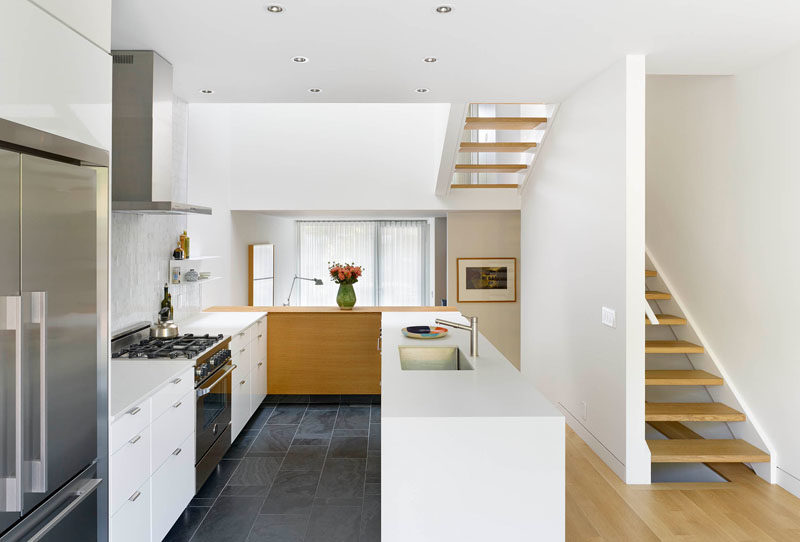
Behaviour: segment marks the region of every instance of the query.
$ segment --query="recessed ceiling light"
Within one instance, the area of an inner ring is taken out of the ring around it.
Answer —
[[[435,57],[425,57],[423,60],[424,62],[429,63],[434,63],[438,61],[439,60]]]
[[[309,61],[310,60],[306,57],[301,56],[297,56],[292,58],[292,61],[296,63],[305,63]]]
[[[280,13],[284,11],[283,7],[279,5],[268,5],[267,7],[266,5],[266,10],[271,13]]]
[[[320,93],[321,91],[321,89],[319,88],[310,88],[309,87],[308,92],[315,93]]]
[[[430,89],[429,88],[421,87],[414,90],[418,93],[426,93],[430,91]]]
[[[208,89],[201,89],[200,92],[204,94],[213,94],[214,92],[214,90]]]
[[[447,5],[441,5],[437,7],[436,6],[435,10],[437,13],[444,14],[452,12],[453,8],[451,6]]]

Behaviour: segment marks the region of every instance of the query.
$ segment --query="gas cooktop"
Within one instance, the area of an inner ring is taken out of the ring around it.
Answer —
[[[206,334],[204,335],[185,334],[174,338],[146,338],[137,343],[131,344],[112,354],[111,358],[147,358],[151,359],[162,358],[174,359],[179,358],[191,359],[203,353],[223,339],[223,334],[215,335]]]

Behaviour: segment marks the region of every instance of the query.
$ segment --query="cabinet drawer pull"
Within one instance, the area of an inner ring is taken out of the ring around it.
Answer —
[[[182,452],[182,450],[181,448],[177,448],[173,453],[172,455],[177,456]]]
[[[138,414],[141,410],[141,408],[137,406],[138,407],[135,407],[128,412],[130,415],[134,415]]]
[[[240,385],[244,385],[246,382],[246,380],[242,380],[240,383]]]
[[[243,353],[246,349],[246,347],[240,349],[240,353]]]
[[[263,337],[263,334],[258,334],[258,337],[259,339]]]
[[[262,366],[263,364],[263,362],[258,362],[258,367]]]
[[[136,436],[129,440],[130,445],[131,444],[134,444],[140,440],[141,439],[141,435],[136,435]]]
[[[141,493],[140,491],[136,491],[128,500],[132,502],[136,501],[141,495]]]
[[[240,337],[244,337],[245,333],[246,332],[241,332],[237,335]]]
[[[183,380],[181,378],[177,378],[173,380],[172,379],[172,383],[177,385],[178,384]]]
[[[172,404],[173,408],[177,408],[181,406],[182,402],[183,401],[178,401],[178,402],[173,405]]]

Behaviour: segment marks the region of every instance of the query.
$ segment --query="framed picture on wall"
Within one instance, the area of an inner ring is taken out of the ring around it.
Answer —
[[[461,303],[476,302],[516,302],[516,258],[457,258],[457,302]]]

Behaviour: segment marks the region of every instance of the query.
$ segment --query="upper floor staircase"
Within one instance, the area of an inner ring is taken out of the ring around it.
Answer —
[[[555,110],[553,106],[542,104],[505,103],[471,103],[459,114],[451,115],[450,123],[457,123],[458,130],[449,130],[450,140],[445,142],[436,193],[443,196],[451,190],[468,189],[519,189],[528,177],[535,159]]]
[[[712,400],[712,395],[707,393],[708,400],[701,402],[647,402],[645,406],[645,422],[666,438],[647,440],[652,463],[747,463],[770,462],[769,454],[744,440],[723,438],[706,439],[685,424],[718,422],[731,423],[745,422],[745,414],[729,406]],[[674,340],[646,340],[645,347],[647,369],[645,373],[645,385],[651,388],[658,387],[664,390],[658,397],[670,396],[670,389],[676,390],[688,387],[705,387],[722,386],[724,382],[722,378],[707,371],[696,369],[691,356],[705,354],[704,346],[684,340],[679,340],[673,330]],[[680,316],[659,313],[659,301],[671,300],[672,296],[667,292],[646,290],[646,298],[651,305],[655,322],[645,315],[646,326],[687,326],[687,320]],[[649,369],[653,365],[658,365],[659,356],[677,353],[685,356],[690,369]],[[657,278],[656,271],[646,269],[645,278]]]

